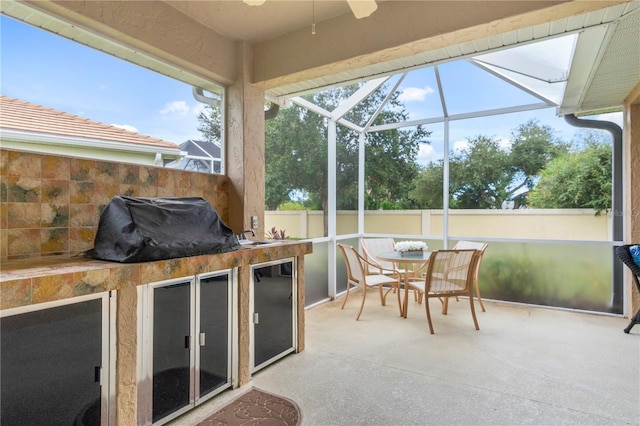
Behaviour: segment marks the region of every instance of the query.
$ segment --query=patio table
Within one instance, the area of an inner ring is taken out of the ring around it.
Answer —
[[[430,255],[430,251],[408,252],[410,253],[394,251],[392,252],[382,252],[377,254],[376,256],[379,260],[384,261],[391,262],[398,265],[398,269],[405,269],[401,274],[401,282],[404,287],[404,294],[403,303],[401,307],[402,317],[407,318],[408,298],[408,277],[415,272],[416,269],[421,269],[428,263]],[[408,265],[412,266],[411,271]]]

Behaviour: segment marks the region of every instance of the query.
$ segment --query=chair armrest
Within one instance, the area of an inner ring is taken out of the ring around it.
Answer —
[[[394,267],[393,269],[384,268],[383,269],[381,265],[368,260],[364,257],[360,255],[359,256],[360,258],[363,263],[372,266],[377,269],[378,269],[381,275],[383,274],[383,271],[387,270],[392,271],[395,276],[396,273],[399,277],[401,275],[400,274],[398,270]],[[365,269],[368,273],[369,269],[370,268],[366,267],[365,268]]]

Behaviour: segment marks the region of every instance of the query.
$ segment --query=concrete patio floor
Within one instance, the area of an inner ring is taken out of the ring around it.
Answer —
[[[636,326],[629,334],[622,333],[628,319],[485,301],[486,312],[477,311],[480,331],[473,328],[468,299],[450,303],[449,315],[441,316],[438,301],[431,301],[435,335],[429,334],[423,306],[410,301],[408,319],[401,319],[393,297],[388,298],[389,306],[381,307],[376,293],[368,294],[361,320],[355,321],[360,293],[351,294],[345,310],[339,309],[343,298],[306,310],[306,351],[288,356],[255,374],[250,384],[238,389],[225,392],[169,424],[175,426],[194,425],[231,399],[253,386],[295,400],[302,412],[302,425],[570,425],[640,425],[640,326]]]

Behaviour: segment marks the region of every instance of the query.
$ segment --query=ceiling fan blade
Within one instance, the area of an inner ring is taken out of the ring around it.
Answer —
[[[266,0],[243,0],[243,2],[250,6],[259,6],[265,3]]]
[[[348,3],[356,19],[361,19],[370,16],[377,8],[377,4],[375,0],[347,0],[347,4]]]

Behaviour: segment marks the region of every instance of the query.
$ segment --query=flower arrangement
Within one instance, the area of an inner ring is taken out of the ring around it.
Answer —
[[[419,241],[403,241],[401,242],[395,243],[395,250],[399,252],[420,251],[425,251],[428,247],[426,243]]]

